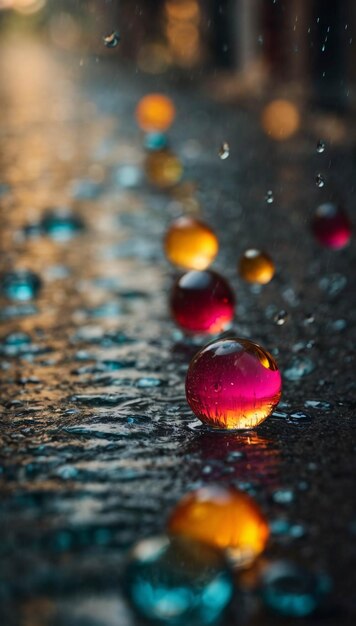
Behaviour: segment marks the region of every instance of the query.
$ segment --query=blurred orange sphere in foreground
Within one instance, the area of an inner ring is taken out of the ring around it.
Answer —
[[[290,101],[282,99],[277,99],[266,105],[262,113],[261,120],[262,126],[267,135],[278,141],[282,141],[292,136],[298,129],[300,125],[300,115],[296,106]]]
[[[140,128],[145,132],[160,131],[165,131],[170,127],[174,120],[176,113],[174,105],[171,99],[159,93],[145,95],[138,103],[135,113],[137,122]]]
[[[259,507],[250,496],[231,487],[211,486],[204,487],[186,495],[178,504],[171,515],[168,524],[168,529],[170,533],[189,537],[226,551],[227,556],[235,566],[242,567],[250,565],[253,561],[265,548],[269,535],[269,528],[266,520]]]
[[[165,253],[168,259],[172,264],[185,269],[202,270],[206,269],[213,261],[217,255],[219,246],[217,237],[213,231],[204,223],[191,217],[183,216],[172,222],[165,236],[164,245]]]

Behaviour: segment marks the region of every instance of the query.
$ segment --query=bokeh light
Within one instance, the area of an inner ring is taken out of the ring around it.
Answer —
[[[269,103],[263,110],[261,118],[262,126],[266,134],[276,141],[283,141],[294,135],[297,131],[300,125],[300,114],[295,104],[287,100],[282,99],[278,99]]]

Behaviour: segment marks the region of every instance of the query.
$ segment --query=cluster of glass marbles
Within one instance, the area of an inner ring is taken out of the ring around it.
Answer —
[[[219,621],[228,608],[234,592],[234,587],[239,585],[239,573],[249,569],[266,548],[270,533],[269,525],[261,509],[249,495],[234,488],[214,485],[201,488],[185,495],[172,511],[167,523],[167,534],[146,539],[137,543],[129,554],[124,574],[124,588],[131,603],[140,616],[158,623],[183,625],[187,623],[198,626],[204,626]],[[252,585],[266,607],[281,616],[294,617],[307,617],[319,608],[330,588],[330,581],[325,575],[314,573],[288,561],[265,561]]]

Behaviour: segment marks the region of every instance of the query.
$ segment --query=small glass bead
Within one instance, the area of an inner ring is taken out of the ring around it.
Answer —
[[[217,255],[219,247],[218,241],[214,232],[204,223],[191,217],[184,216],[175,220],[170,226],[165,236],[164,245],[165,253],[169,261],[174,265],[186,269],[204,270],[212,263]]]
[[[161,189],[169,188],[176,184],[181,180],[183,173],[183,167],[181,162],[176,155],[175,155],[167,149],[162,149],[149,152],[145,161],[145,170],[148,181],[153,185]]]
[[[138,614],[144,618],[166,625],[171,624],[175,626],[203,626],[214,623],[222,615],[232,596],[233,590],[232,578],[221,553],[209,546],[185,538],[160,536],[144,540],[138,543],[132,551],[126,568],[124,582],[126,594]]]
[[[147,150],[152,151],[161,150],[167,147],[168,143],[168,139],[166,134],[161,132],[151,132],[146,134],[144,141],[144,146]]]
[[[230,487],[210,486],[204,487],[186,495],[178,504],[171,514],[168,524],[169,533],[190,537],[226,551],[227,558],[235,565],[240,567],[250,565],[253,561],[265,548],[269,535],[269,528],[266,520],[260,509],[253,499],[245,493]]]
[[[137,123],[142,130],[146,132],[161,131],[165,131],[170,127],[174,120],[176,112],[172,100],[163,94],[153,93],[143,97],[138,104],[135,112]]]
[[[251,283],[266,284],[271,281],[275,273],[275,266],[268,254],[256,249],[249,249],[244,252],[239,261],[239,274],[244,280]]]
[[[318,575],[304,569],[292,563],[281,561],[270,565],[262,576],[261,593],[262,598],[265,604],[276,613],[284,616],[297,617],[304,617],[313,613],[319,606],[325,594],[329,591],[330,585],[329,579],[324,575]]]
[[[41,287],[41,280],[37,274],[29,270],[17,270],[4,273],[1,277],[0,282],[0,290],[8,299],[16,301],[27,301],[36,298]]]
[[[351,223],[348,216],[344,210],[335,204],[331,203],[324,203],[317,208],[312,223],[312,230],[315,237],[321,244],[329,248],[336,249],[341,249],[347,245],[351,239],[352,229]]]
[[[170,303],[172,316],[179,327],[190,333],[209,333],[214,334],[223,331],[233,320],[235,299],[234,295],[227,281],[217,273],[210,270],[198,271],[193,270],[180,277],[173,286]]]
[[[222,429],[246,429],[255,427],[266,419],[272,412],[280,400],[282,383],[281,376],[276,363],[272,356],[260,346],[246,339],[236,338],[226,338],[217,340],[207,345],[198,352],[190,363],[186,378],[186,395],[188,403],[195,414],[202,422],[211,427]]]
[[[53,239],[59,241],[65,241],[70,239],[84,230],[84,224],[80,216],[64,209],[52,209],[47,211],[46,211],[41,220],[41,230],[47,235]]]

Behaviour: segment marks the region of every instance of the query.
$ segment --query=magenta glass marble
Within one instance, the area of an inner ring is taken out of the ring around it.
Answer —
[[[213,334],[221,332],[229,325],[233,318],[235,301],[234,295],[229,285],[225,279],[215,272],[210,270],[203,271],[190,271],[179,278],[173,286],[170,303],[172,316],[178,326],[188,333],[207,334]]]
[[[334,249],[339,249],[345,247],[350,241],[352,230],[351,223],[345,211],[334,203],[324,203],[317,208],[312,223],[312,228],[315,238],[324,246]]]
[[[260,346],[246,339],[236,338],[227,338],[214,341],[200,350],[191,361],[186,378],[186,394],[187,400],[193,412],[203,423],[214,428],[225,429],[248,429],[256,426],[265,420],[272,412],[280,400],[282,383],[281,376],[276,363],[272,356]]]

